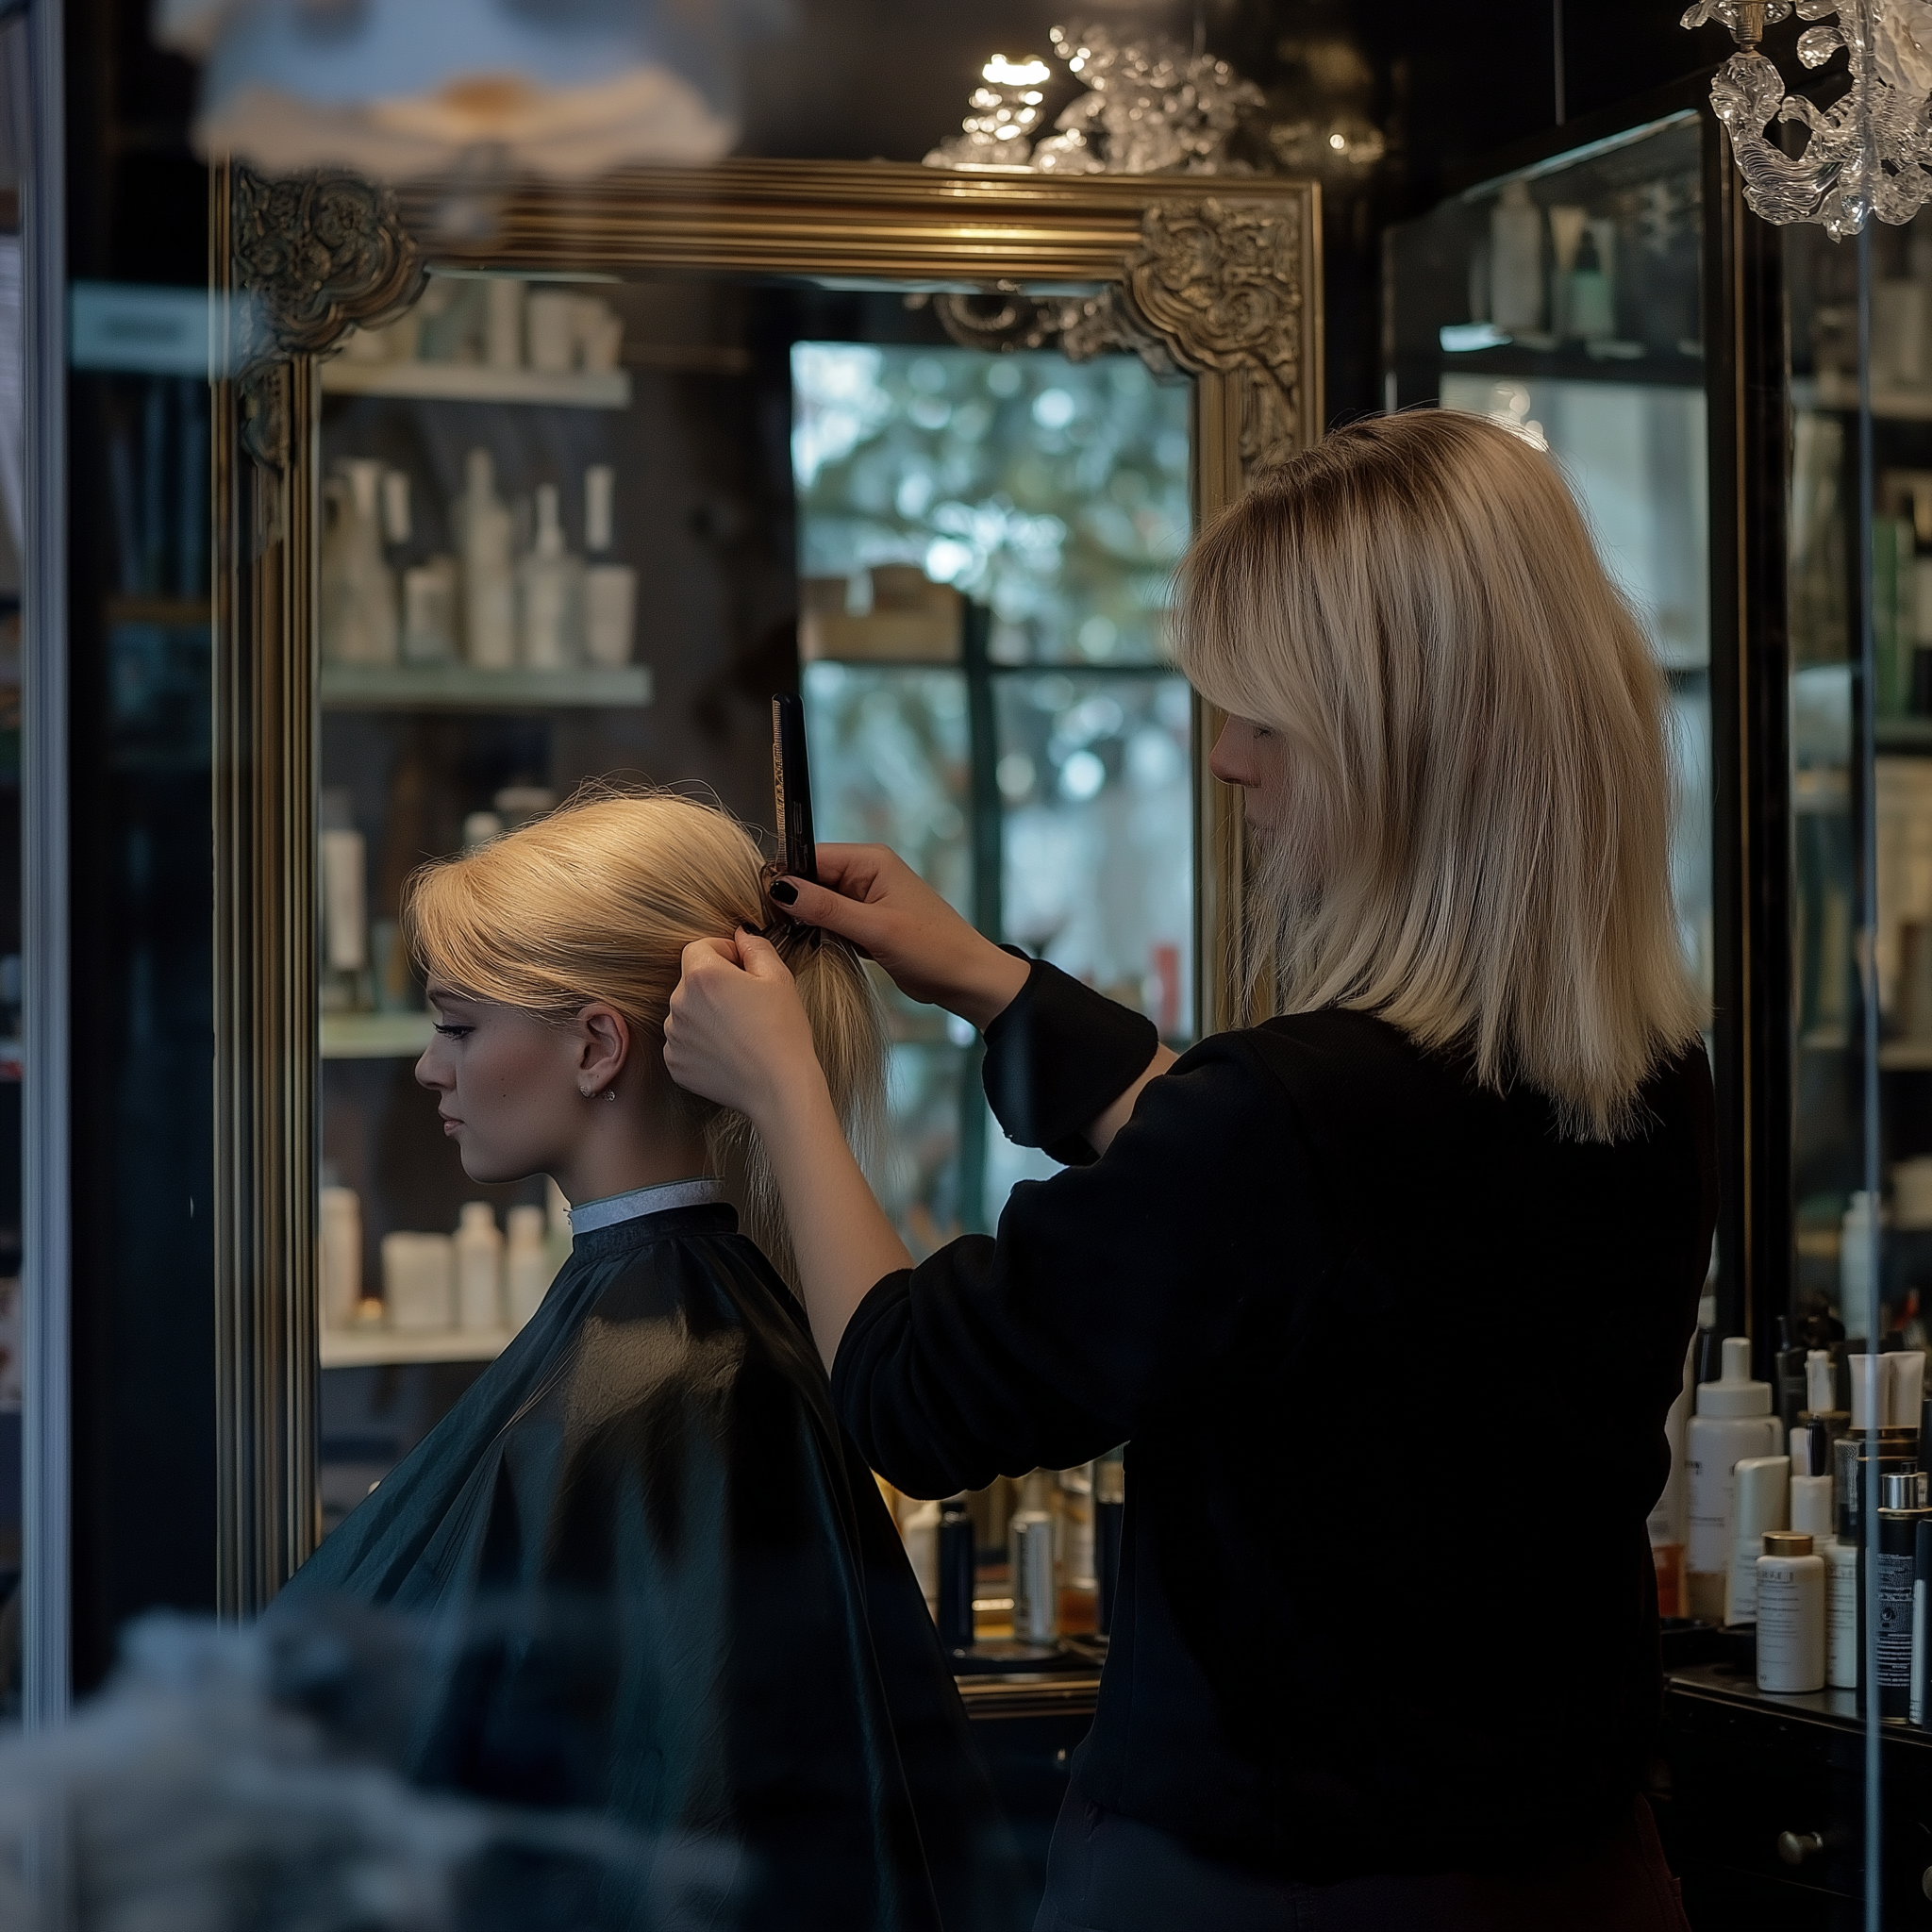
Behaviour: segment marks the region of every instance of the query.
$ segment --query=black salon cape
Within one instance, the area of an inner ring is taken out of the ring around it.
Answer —
[[[836,1932],[998,1932],[1027,1920],[1008,1831],[968,1737],[965,1717],[918,1587],[873,1478],[833,1418],[824,1374],[796,1305],[726,1206],[663,1210],[583,1236],[532,1321],[441,1423],[332,1535],[280,1595],[275,1615],[348,1601],[412,1614],[449,1635],[432,1654],[409,1770],[420,1781],[510,1805],[601,1811],[658,1851],[660,1864],[734,1873],[728,1910],[697,1914],[707,1928],[836,1928]],[[668,1914],[631,1910],[638,1928]]]

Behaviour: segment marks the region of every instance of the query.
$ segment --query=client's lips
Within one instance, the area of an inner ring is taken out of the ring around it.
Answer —
[[[461,1118],[440,1113],[439,1117],[442,1122],[443,1130],[446,1136],[452,1135],[462,1124]]]

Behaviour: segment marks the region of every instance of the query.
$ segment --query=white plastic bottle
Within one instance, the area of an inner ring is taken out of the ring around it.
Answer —
[[[1857,1545],[1833,1539],[1823,1547],[1826,1572],[1826,1607],[1827,1684],[1834,1689],[1857,1690],[1858,1673],[1858,1617],[1857,1554]]]
[[[1697,1386],[1693,1412],[1686,1430],[1689,1507],[1687,1593],[1690,1614],[1714,1623],[1724,1619],[1731,1562],[1735,1465],[1741,1459],[1778,1454],[1780,1428],[1772,1411],[1771,1385],[1749,1378],[1749,1339],[1728,1336],[1722,1343],[1722,1376]]]
[[[453,1328],[455,1308],[453,1242],[447,1235],[397,1230],[384,1235],[381,1244],[384,1293],[389,1324],[403,1332],[441,1332]]]
[[[508,1321],[512,1329],[519,1329],[532,1317],[542,1299],[555,1274],[547,1245],[544,1209],[534,1206],[519,1206],[509,1209],[507,1257],[507,1291]]]
[[[501,1328],[504,1321],[503,1275],[504,1268],[504,1243],[491,1205],[486,1202],[472,1202],[462,1206],[455,1240],[458,1327],[471,1332]]]
[[[1491,211],[1491,320],[1499,329],[1540,331],[1544,323],[1543,215],[1531,199],[1526,184],[1519,180],[1508,183]]]
[[[1755,1590],[1757,1611],[1757,1685],[1760,1690],[1786,1693],[1812,1692],[1824,1689],[1826,1674],[1825,1565],[1813,1551],[1811,1538],[1804,1533],[1773,1531],[1763,1537],[1764,1552],[1757,1560]]]
[[[465,494],[457,507],[461,553],[466,658],[473,665],[487,669],[511,669],[516,659],[515,587],[511,557],[513,517],[496,491],[493,461],[489,451],[477,447],[467,454]]]
[[[1840,1313],[1847,1335],[1873,1342],[1874,1298],[1873,1293],[1874,1242],[1873,1196],[1866,1191],[1855,1191],[1841,1221],[1840,1261]]]
[[[1757,1583],[1766,1533],[1782,1531],[1787,1527],[1790,1461],[1788,1455],[1743,1457],[1734,1466],[1733,1554],[1725,1617],[1726,1624],[1737,1624],[1757,1620]]]
[[[537,529],[533,550],[523,558],[519,571],[522,663],[530,668],[555,670],[575,663],[579,658],[578,635],[581,620],[583,567],[580,560],[566,553],[560,523],[558,491],[554,484],[542,484],[536,491]]]
[[[325,1325],[341,1329],[352,1326],[358,1319],[361,1303],[362,1227],[358,1196],[351,1188],[327,1184],[321,1189],[321,1290],[322,1318]]]

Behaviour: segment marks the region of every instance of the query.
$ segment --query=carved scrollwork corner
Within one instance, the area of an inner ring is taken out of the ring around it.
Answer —
[[[230,305],[225,325],[229,334],[225,366],[235,373],[244,407],[242,440],[256,459],[275,468],[287,464],[289,449],[289,359],[297,356],[321,357],[332,353],[353,326],[380,327],[404,313],[421,295],[427,269],[390,191],[344,170],[325,170],[272,180],[236,163],[233,170],[231,229],[232,286],[243,299]]]
[[[1302,434],[1305,365],[1304,216],[1298,206],[1208,199],[1154,207],[1143,217],[1141,246],[1128,261],[1125,294],[1133,309],[1184,370],[1196,374],[1208,370],[1245,377],[1240,454],[1243,470],[1250,475],[1275,454],[1296,446]]]
[[[1156,377],[1173,377],[1179,373],[1163,341],[1137,319],[1115,289],[1107,289],[1092,296],[1062,298],[1026,296],[1009,285],[1001,285],[978,294],[941,294],[935,298],[935,313],[950,339],[963,346],[993,352],[1056,347],[1076,363],[1106,353],[1125,352],[1139,356]]]
[[[1007,283],[974,294],[941,294],[934,298],[935,314],[951,339],[964,346],[995,352],[1057,347],[1076,362],[1110,351],[1135,353],[1157,376],[1214,372],[1241,378],[1241,463],[1249,475],[1274,455],[1297,446],[1304,433],[1305,313],[1303,211],[1296,205],[1208,199],[1152,207],[1144,216],[1141,245],[1126,258],[1124,284],[1087,297],[1034,297]]]

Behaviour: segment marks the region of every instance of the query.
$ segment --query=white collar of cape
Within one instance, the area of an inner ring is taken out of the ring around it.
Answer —
[[[672,1210],[712,1204],[724,1198],[723,1181],[714,1176],[702,1176],[637,1189],[633,1191],[579,1204],[568,1210],[573,1235],[584,1235],[640,1218]]]

